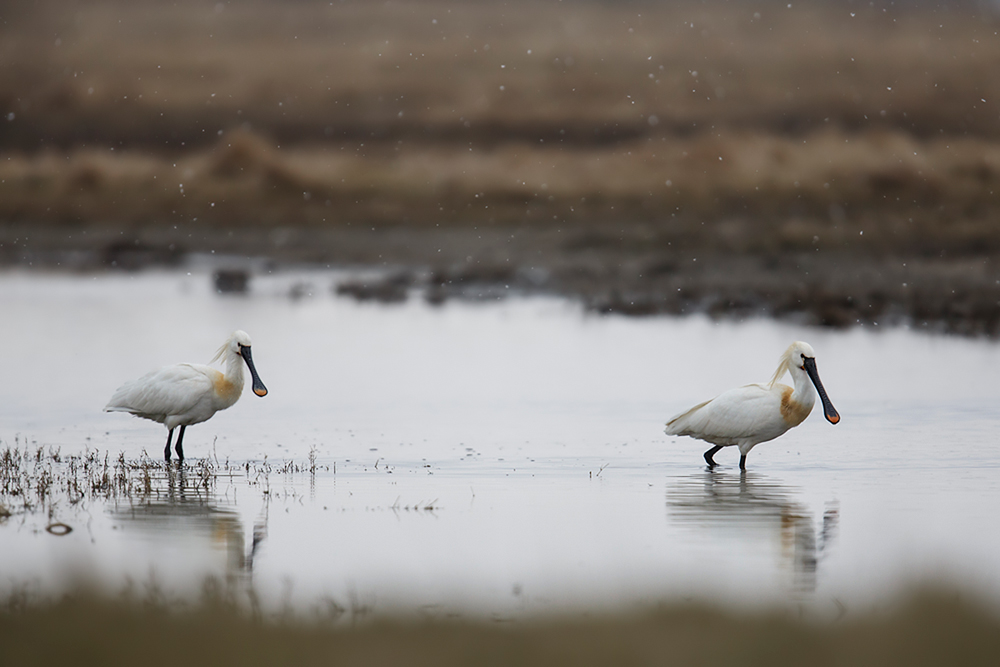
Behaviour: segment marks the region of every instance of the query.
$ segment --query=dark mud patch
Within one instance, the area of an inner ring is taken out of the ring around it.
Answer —
[[[334,288],[335,294],[352,297],[360,301],[373,301],[383,303],[399,303],[407,300],[410,287],[415,283],[415,276],[409,271],[397,271],[387,275],[379,275],[366,278],[353,279],[337,284]]]
[[[231,269],[218,269],[213,274],[213,282],[217,293],[224,294],[244,294],[248,292],[250,279],[250,275],[249,271],[242,269]]]

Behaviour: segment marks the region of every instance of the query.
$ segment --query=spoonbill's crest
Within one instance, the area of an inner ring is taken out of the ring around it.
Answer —
[[[687,435],[715,445],[703,455],[710,468],[715,466],[714,455],[724,446],[738,446],[741,454],[740,468],[745,470],[746,455],[757,444],[774,439],[805,420],[814,406],[816,393],[820,396],[826,419],[833,424],[839,423],[840,417],[827,395],[818,374],[813,347],[804,342],[798,341],[791,344],[781,357],[776,371],[768,384],[753,384],[730,390],[670,419],[665,428],[666,435]],[[792,376],[794,388],[777,382],[787,373]]]
[[[182,443],[186,426],[206,421],[218,411],[232,406],[240,397],[244,385],[243,362],[249,368],[252,380],[252,391],[261,398],[267,394],[267,390],[257,373],[251,354],[251,341],[248,334],[238,330],[233,333],[219,349],[210,363],[221,361],[225,368],[225,373],[206,365],[183,363],[159,369],[119,387],[104,410],[128,412],[136,416],[162,423],[168,428],[168,437],[164,453],[165,460],[169,461],[173,430],[180,425],[180,430],[175,450],[180,461],[184,458]]]

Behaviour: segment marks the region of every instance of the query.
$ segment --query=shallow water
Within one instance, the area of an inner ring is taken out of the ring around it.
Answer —
[[[805,604],[830,611],[875,603],[913,582],[942,578],[1000,603],[1000,573],[993,564],[1000,545],[996,390],[1000,348],[988,341],[929,336],[900,329],[835,332],[761,321],[717,323],[706,319],[600,317],[561,300],[536,298],[430,306],[416,295],[400,306],[365,304],[333,296],[330,286],[344,275],[322,270],[256,276],[246,296],[215,295],[207,263],[180,272],[73,276],[15,272],[0,275],[0,349],[5,350],[0,398],[0,447],[60,452],[61,459],[92,452],[146,463],[153,472],[144,493],[62,498],[26,510],[20,498],[0,498],[13,515],[0,522],[0,589],[24,584],[55,591],[82,574],[118,587],[128,580],[181,595],[198,591],[206,576],[229,578],[271,607],[471,613],[497,617],[583,606],[611,608],[690,596],[743,604]],[[795,338],[814,345],[820,374],[843,420],[833,427],[816,411],[802,426],[751,451],[745,476],[731,447],[717,454],[720,469],[705,471],[702,442],[661,434],[668,417],[735,385],[769,380],[779,354]],[[255,363],[271,393],[261,400],[248,391],[234,407],[187,431],[185,468],[165,470],[158,462],[167,433],[159,424],[100,411],[118,384],[164,364],[207,360],[235,327],[252,334]],[[55,521],[74,529],[63,537],[45,531]]]

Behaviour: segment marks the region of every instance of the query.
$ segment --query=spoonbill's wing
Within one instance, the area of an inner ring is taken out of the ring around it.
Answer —
[[[773,390],[764,385],[752,384],[725,392],[714,399],[698,405],[670,420],[665,431],[668,435],[689,435],[715,444],[732,445],[754,438],[770,427],[776,419],[780,419],[780,402]]]
[[[212,382],[202,371],[188,364],[179,364],[154,371],[134,381],[122,385],[114,394],[105,409],[107,411],[126,411],[134,414],[155,415],[175,415],[185,413],[212,391]]]

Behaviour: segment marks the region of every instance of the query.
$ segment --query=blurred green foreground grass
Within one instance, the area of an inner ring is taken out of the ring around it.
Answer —
[[[0,613],[0,666],[101,665],[376,665],[673,665],[995,665],[1000,659],[1000,618],[952,594],[920,593],[884,612],[849,613],[837,621],[804,621],[784,612],[729,612],[705,606],[676,604],[644,612],[525,619],[502,624],[468,620],[433,620],[399,617],[368,621],[352,627],[332,627],[325,622],[284,619],[260,621],[223,602],[208,600],[182,610],[151,602],[124,601],[100,595],[75,594],[50,603],[23,606],[9,602]]]

